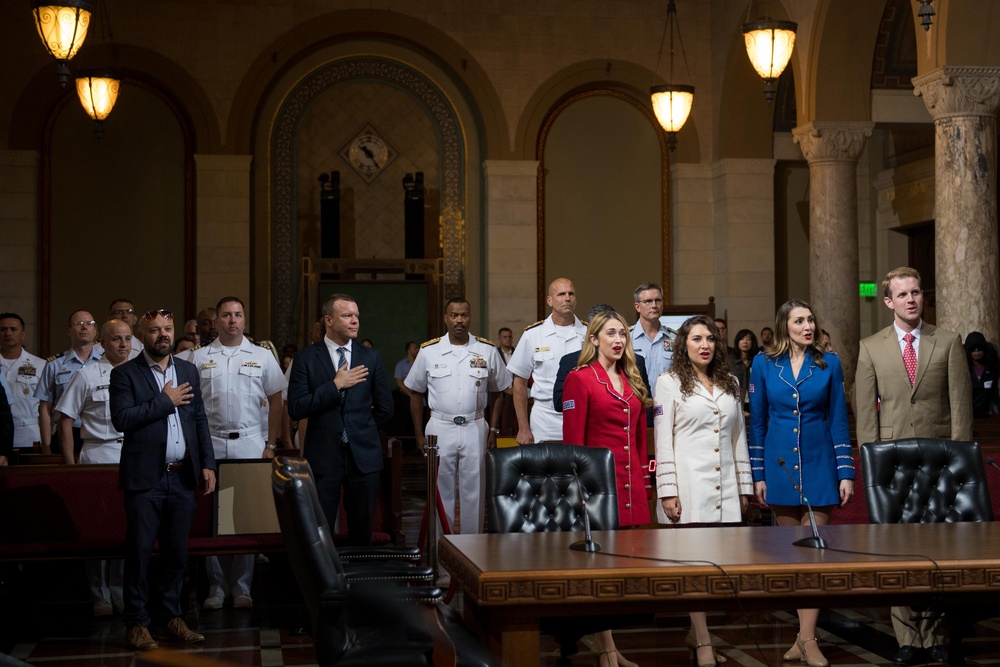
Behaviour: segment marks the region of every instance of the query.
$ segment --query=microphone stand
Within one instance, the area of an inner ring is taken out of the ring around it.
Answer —
[[[783,458],[779,457],[777,462],[781,468],[785,471],[793,485],[793,488],[799,493],[800,499],[806,506],[812,532],[812,536],[800,539],[792,543],[796,546],[823,549],[827,548],[827,544],[820,535],[813,510],[808,500],[804,495],[801,489],[788,469]]]
[[[987,457],[986,460],[987,464],[999,470],[1000,470],[1000,465],[997,464],[992,457]]]
[[[581,502],[583,510],[583,516],[585,536],[585,540],[572,543],[569,547],[572,550],[588,552],[597,552],[601,551],[601,545],[593,540],[592,536],[588,510],[586,501],[584,497],[584,488],[578,476],[576,461],[571,462],[571,470],[578,487],[581,497]]]

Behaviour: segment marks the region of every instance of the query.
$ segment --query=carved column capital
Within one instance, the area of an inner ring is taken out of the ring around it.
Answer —
[[[857,162],[864,148],[866,138],[871,136],[875,123],[866,121],[815,121],[793,129],[793,140],[800,145],[803,154],[809,163],[828,161],[842,161]]]
[[[995,116],[1000,106],[1000,67],[950,67],[946,66],[912,79],[915,95],[922,96],[926,107],[935,121],[948,117]]]

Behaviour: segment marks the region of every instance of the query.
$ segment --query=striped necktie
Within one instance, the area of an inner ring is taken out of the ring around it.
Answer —
[[[343,347],[339,347],[337,351],[338,355],[338,366],[336,370],[338,371],[346,365],[346,355]],[[345,424],[341,434],[341,442],[345,444],[348,443],[348,436]],[[339,391],[342,401],[342,407],[341,412],[343,416],[343,403],[346,398],[346,389],[340,389]]]

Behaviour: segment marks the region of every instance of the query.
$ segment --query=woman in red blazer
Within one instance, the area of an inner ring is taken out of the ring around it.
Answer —
[[[605,311],[591,319],[577,366],[566,378],[563,393],[563,440],[567,443],[606,448],[612,451],[615,462],[620,527],[629,527],[648,524],[650,520],[646,483],[648,470],[646,409],[653,404],[638,370],[628,328],[621,316],[612,311]],[[595,634],[595,645],[600,654],[600,667],[631,667],[636,664],[625,659],[616,649],[611,630]]]

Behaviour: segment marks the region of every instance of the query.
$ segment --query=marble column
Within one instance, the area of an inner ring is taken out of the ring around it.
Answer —
[[[937,325],[965,335],[974,330],[980,331],[995,344],[1000,336],[998,258],[997,181],[997,143],[996,116],[1000,102],[1000,67],[944,67],[913,79],[916,94],[922,97],[935,123],[935,277]]]
[[[48,354],[40,348],[39,295],[39,221],[38,200],[40,154],[36,151],[0,150],[0,299],[4,311],[16,312],[25,320],[27,337],[25,347],[35,354]],[[53,346],[64,344],[61,340]]]
[[[856,121],[815,121],[793,129],[794,142],[798,143],[809,164],[810,181],[809,188],[810,302],[823,328],[829,332],[842,364],[847,386],[853,382],[860,332],[858,225],[857,165],[867,139],[871,134],[875,123]]]

